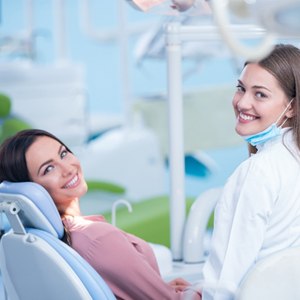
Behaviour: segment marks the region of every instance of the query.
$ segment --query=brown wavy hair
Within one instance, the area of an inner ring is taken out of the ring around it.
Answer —
[[[297,146],[300,151],[300,49],[290,44],[277,44],[268,56],[255,63],[256,63],[263,68],[273,75],[277,80],[282,89],[286,95],[289,100],[294,99],[292,105],[294,113],[293,117],[290,119],[289,124],[292,128],[293,133]],[[249,146],[250,153],[256,152],[256,148],[250,145]],[[244,66],[251,62],[247,61]]]

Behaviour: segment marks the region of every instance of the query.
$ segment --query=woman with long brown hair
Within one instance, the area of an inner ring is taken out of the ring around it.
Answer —
[[[251,267],[260,260],[278,251],[293,247],[300,246],[300,110],[300,50],[292,45],[280,45],[275,46],[272,52],[265,58],[257,62],[247,62],[244,67],[238,80],[236,91],[232,102],[236,117],[236,131],[249,144],[251,156],[237,168],[225,184],[224,189],[215,211],[215,223],[210,254],[203,270],[204,280],[202,299],[226,300],[233,299],[242,280]]]

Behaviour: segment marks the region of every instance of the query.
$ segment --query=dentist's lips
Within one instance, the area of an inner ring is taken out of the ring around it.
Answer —
[[[252,121],[258,118],[258,117],[240,112],[238,116],[239,121],[244,122]]]
[[[79,184],[79,176],[77,175],[75,175],[68,183],[63,186],[64,189],[74,188],[75,187]]]

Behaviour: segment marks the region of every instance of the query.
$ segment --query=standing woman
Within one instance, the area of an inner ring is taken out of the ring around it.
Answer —
[[[189,283],[182,279],[176,279],[169,283],[164,282],[160,275],[158,267],[153,251],[147,242],[133,235],[126,233],[106,222],[102,215],[85,216],[81,214],[79,202],[81,197],[87,192],[87,187],[79,161],[65,144],[51,134],[45,131],[32,129],[22,131],[5,141],[0,147],[0,181],[22,182],[31,181],[39,184],[45,188],[51,196],[61,216],[66,233],[65,241],[93,266],[111,288],[117,299],[130,300],[165,300],[186,299],[200,299],[200,294],[187,290]]]
[[[233,299],[244,276],[256,262],[276,252],[287,248],[300,246],[300,50],[292,45],[284,45],[280,44],[265,58],[258,62],[246,62],[237,84],[237,88],[233,100],[233,106],[236,117],[236,132],[249,143],[251,156],[238,167],[225,184],[224,189],[215,211],[215,223],[210,254],[203,270],[204,280],[202,300],[225,300]]]

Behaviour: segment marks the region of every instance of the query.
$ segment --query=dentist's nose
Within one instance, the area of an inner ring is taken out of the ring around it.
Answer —
[[[251,108],[252,106],[252,102],[251,97],[249,97],[245,92],[245,94],[239,97],[236,102],[236,106],[239,111],[243,110],[247,110]]]

